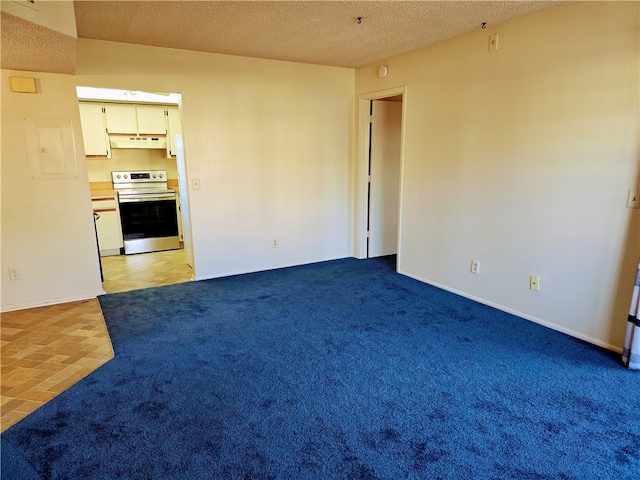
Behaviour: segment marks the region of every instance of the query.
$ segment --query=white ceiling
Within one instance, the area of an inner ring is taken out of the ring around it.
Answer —
[[[193,1],[185,0],[163,1],[96,1],[74,0],[78,37],[234,55],[343,67],[359,67],[479,29],[484,21],[490,26],[555,5],[561,1],[405,1],[401,0],[391,1]]]

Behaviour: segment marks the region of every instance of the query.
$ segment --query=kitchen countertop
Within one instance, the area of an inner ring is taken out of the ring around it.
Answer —
[[[116,196],[116,192],[113,188],[112,182],[90,182],[90,192],[92,197],[98,197],[103,196],[112,197]]]

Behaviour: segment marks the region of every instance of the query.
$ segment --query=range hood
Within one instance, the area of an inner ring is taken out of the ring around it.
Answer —
[[[166,149],[166,136],[123,136],[111,135],[109,136],[111,148],[128,149],[134,148],[135,149]]]

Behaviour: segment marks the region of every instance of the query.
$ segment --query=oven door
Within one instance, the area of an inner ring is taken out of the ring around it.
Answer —
[[[175,197],[171,199],[121,199],[119,204],[124,242],[125,254],[140,253],[181,248],[178,233],[176,202]]]

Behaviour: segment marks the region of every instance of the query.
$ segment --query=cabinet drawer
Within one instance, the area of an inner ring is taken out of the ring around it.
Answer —
[[[92,206],[93,210],[99,213],[102,211],[117,211],[117,201],[115,197],[104,196],[106,197],[92,197]]]

